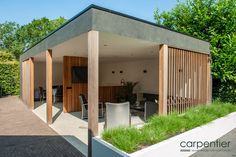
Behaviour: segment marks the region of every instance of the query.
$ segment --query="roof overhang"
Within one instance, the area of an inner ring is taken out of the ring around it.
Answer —
[[[201,53],[210,54],[209,46],[209,42],[204,41],[188,35],[174,31],[159,25],[133,17],[110,10],[93,5],[91,5],[83,11],[71,19],[37,43],[32,47],[25,51],[26,52],[19,57],[21,61],[25,60],[49,49],[65,42],[78,36],[91,30],[94,30],[102,32],[110,33],[131,38],[143,40],[152,42],[160,44],[166,44],[169,46]]]

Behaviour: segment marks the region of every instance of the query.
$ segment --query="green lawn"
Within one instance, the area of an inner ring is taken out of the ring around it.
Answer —
[[[131,127],[132,128],[119,128],[103,131],[102,138],[106,141],[112,144],[118,148],[126,152],[130,153],[148,146],[157,143],[177,134],[184,132],[191,129],[207,123],[213,120],[226,115],[232,112],[236,111],[236,105],[229,103],[223,103],[216,100],[212,105],[208,106],[201,106],[193,108],[186,112],[182,114],[174,114],[167,116],[156,116],[156,115],[149,119],[147,124],[143,128],[139,129]]]

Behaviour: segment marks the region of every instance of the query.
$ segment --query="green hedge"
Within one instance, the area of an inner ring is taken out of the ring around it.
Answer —
[[[20,69],[19,62],[17,61],[0,61],[0,85],[2,88],[3,95],[19,95],[20,91]]]
[[[14,61],[15,60],[14,56],[10,53],[5,51],[0,50],[0,61],[3,62]]]

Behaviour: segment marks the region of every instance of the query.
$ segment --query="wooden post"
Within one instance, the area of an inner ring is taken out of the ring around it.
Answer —
[[[52,124],[52,50],[47,50],[46,53],[46,94],[47,110],[47,122],[48,124]]]
[[[212,86],[211,71],[211,60],[210,55],[207,60],[207,73],[206,71],[207,77],[206,76],[207,79],[206,81],[207,85],[207,99],[206,104],[210,104],[212,101]]]
[[[167,97],[168,83],[167,85],[168,77],[168,46],[164,44],[162,45],[160,45],[159,54],[159,115],[167,115]]]
[[[34,59],[32,56],[30,59],[29,57],[30,72],[30,107],[32,111],[34,108]]]
[[[99,91],[98,86],[99,86],[98,82],[99,60],[99,32],[95,31],[91,31],[89,32],[88,33],[88,157],[92,157],[92,137],[97,136],[98,134],[98,93]]]

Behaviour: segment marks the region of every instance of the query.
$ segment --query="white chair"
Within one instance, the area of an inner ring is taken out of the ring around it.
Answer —
[[[105,103],[106,105],[106,111],[105,128],[108,129],[123,126],[130,126],[131,122],[130,109],[130,104],[129,102],[126,102],[122,103]]]
[[[88,117],[88,103],[84,95],[80,94],[79,99],[81,106],[82,111],[81,115],[81,119],[89,118]],[[99,117],[102,117],[100,118],[104,117],[103,105],[104,104],[100,102],[99,104],[99,108],[98,113]]]

